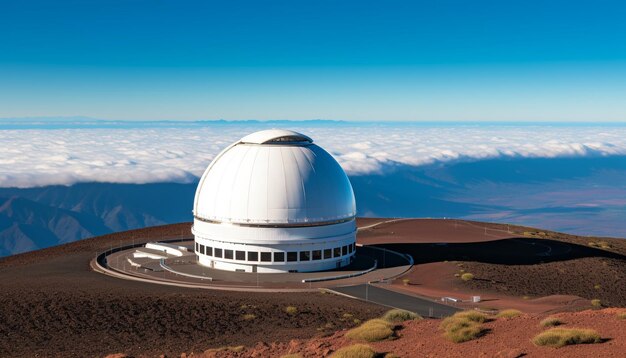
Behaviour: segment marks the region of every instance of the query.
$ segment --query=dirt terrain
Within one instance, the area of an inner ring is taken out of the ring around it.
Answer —
[[[118,233],[6,258],[0,261],[0,356],[59,356],[68,357],[103,356],[107,353],[123,352],[135,356],[178,356],[182,353],[203,352],[209,348],[232,345],[248,347],[239,356],[271,356],[302,346],[298,351],[312,356],[331,351],[346,342],[341,330],[355,326],[354,319],[363,320],[379,316],[386,308],[330,294],[316,293],[245,293],[187,289],[121,280],[92,272],[88,263],[98,252],[125,243],[187,237],[191,225],[186,223]],[[532,353],[542,352],[527,344],[538,320],[548,313],[589,309],[591,298],[598,298],[607,306],[626,306],[626,240],[579,237],[529,228],[451,220],[410,220],[364,219],[357,222],[363,228],[358,234],[358,243],[383,245],[412,255],[416,263],[412,270],[392,283],[389,288],[435,299],[449,295],[464,299],[481,294],[483,308],[517,308],[528,314],[514,321],[498,320],[490,323],[493,332],[475,342],[486,342],[501,351],[488,350],[482,343],[469,342],[461,346],[474,357],[485,351],[487,356],[518,346]],[[393,351],[403,356],[456,356],[459,346],[438,341],[437,320],[409,323],[401,332],[403,339],[375,344],[378,352]],[[612,352],[623,345],[623,338],[614,333],[620,323],[602,323],[604,310],[575,313],[566,320],[595,327],[611,341],[593,347]],[[461,271],[474,274],[474,279],[465,282],[459,278]],[[297,315],[285,312],[286,306],[297,307]],[[569,347],[561,350],[566,357]]]
[[[544,330],[538,323],[547,316],[527,314],[512,318],[495,318],[483,325],[487,333],[478,339],[462,343],[454,343],[444,338],[439,327],[440,320],[432,320],[410,321],[402,323],[395,339],[372,343],[366,343],[382,356],[388,352],[400,357],[497,357],[501,358],[534,357],[545,357],[557,355],[561,357],[623,357],[626,350],[626,320],[617,318],[617,314],[626,310],[610,309],[590,310],[574,313],[568,312],[551,315],[562,321],[565,328],[572,327],[594,329],[601,335],[603,342],[596,344],[587,344],[555,348],[535,346],[531,341],[533,337]],[[356,343],[362,343],[345,337],[346,329],[327,337],[270,344],[261,342],[252,347],[245,348],[240,352],[225,351],[189,354],[193,357],[277,357],[288,354],[296,354],[303,358],[327,356],[338,349]]]
[[[589,305],[590,299],[599,299],[603,305],[626,307],[626,239],[584,237],[523,227],[455,220],[423,220],[407,220],[385,223],[359,232],[359,242],[374,244],[412,255],[416,264],[410,272],[394,281],[395,289],[437,299],[450,296],[466,300],[475,294],[484,298],[483,306],[505,307],[510,306],[529,312],[535,312],[569,308],[576,309]],[[464,273],[471,273],[475,278],[465,282],[459,277]],[[534,308],[531,301],[542,298]],[[577,302],[575,298],[586,299],[586,303]],[[402,281],[406,279],[411,280],[407,286]],[[558,296],[553,299],[544,298],[553,295]]]
[[[180,354],[184,349],[203,350],[209,347],[234,344],[252,345],[259,341],[288,341],[295,338],[308,338],[319,334],[319,328],[329,324],[335,327],[350,327],[353,322],[344,320],[343,315],[348,313],[359,319],[365,319],[378,315],[384,311],[382,307],[329,294],[294,293],[286,294],[229,292],[187,289],[121,280],[90,271],[89,262],[96,252],[120,243],[150,239],[179,237],[189,227],[189,223],[138,230],[105,236],[6,258],[0,261],[0,338],[0,356],[26,356],[96,357],[112,351],[123,351],[134,355],[143,354],[150,356]],[[296,306],[297,316],[285,313],[286,306]]]

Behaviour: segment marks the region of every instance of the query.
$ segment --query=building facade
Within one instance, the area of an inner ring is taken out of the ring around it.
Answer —
[[[194,202],[194,224],[192,229],[195,239],[195,250],[201,265],[223,270],[253,272],[307,272],[333,269],[348,265],[352,260],[355,253],[356,226],[355,221],[356,210],[354,194],[349,179],[334,158],[305,135],[291,131],[274,129],[253,133],[232,144],[216,156],[203,175],[198,185]]]

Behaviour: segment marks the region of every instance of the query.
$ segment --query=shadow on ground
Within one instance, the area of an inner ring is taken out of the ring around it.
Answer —
[[[472,261],[496,264],[523,265],[530,265],[549,262],[570,260],[589,257],[599,257],[626,260],[626,256],[599,249],[576,244],[547,239],[519,238],[512,238],[486,242],[466,243],[442,243],[384,244],[376,246],[411,255],[416,264],[445,261]]]

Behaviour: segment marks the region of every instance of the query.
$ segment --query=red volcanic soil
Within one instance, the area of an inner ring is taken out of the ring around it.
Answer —
[[[386,222],[359,232],[358,241],[365,244],[374,244],[412,255],[416,264],[408,273],[396,279],[391,287],[398,290],[432,298],[452,297],[468,301],[473,295],[481,295],[483,302],[476,306],[500,308],[515,308],[531,313],[590,307],[590,299],[600,299],[604,306],[626,306],[626,239],[592,238],[565,234],[524,227],[454,220],[411,219]],[[464,273],[472,273],[475,279],[465,282],[459,277]],[[410,281],[408,285],[403,283],[406,278]]]
[[[0,356],[57,356],[70,357],[103,356],[107,353],[122,352],[136,356],[180,356],[181,352],[201,352],[213,347],[243,345],[247,347],[239,356],[279,356],[289,351],[300,352],[308,356],[320,356],[348,343],[341,330],[355,326],[354,319],[364,320],[381,315],[386,308],[335,295],[318,293],[243,293],[173,287],[117,279],[91,271],[88,263],[96,254],[118,244],[178,238],[189,234],[190,224],[186,223],[118,233],[6,258],[0,260]],[[538,322],[548,312],[571,311],[589,307],[589,299],[598,298],[606,305],[626,307],[626,240],[587,238],[521,227],[450,220],[359,219],[358,242],[366,244],[375,244],[413,255],[416,264],[407,274],[396,279],[388,288],[434,298],[450,296],[466,299],[473,295],[481,295],[483,308],[517,308],[529,314],[512,320],[498,319],[485,325],[493,331],[478,340],[456,345],[442,339],[438,319],[407,323],[398,340],[373,344],[378,352],[394,352],[403,356],[494,356],[501,353],[505,356],[526,353],[533,357],[557,353],[564,356],[609,356],[624,352],[624,321],[614,320],[610,310],[561,313],[568,324],[597,329],[608,341],[598,345],[562,349],[536,348],[528,340],[539,331]],[[474,273],[474,279],[466,282],[454,276],[462,271]],[[287,315],[286,306],[297,306],[298,315]],[[244,319],[246,314],[254,315],[253,319]]]
[[[286,342],[295,338],[309,338],[320,334],[319,328],[328,324],[335,328],[350,327],[352,323],[342,318],[345,313],[352,314],[355,318],[364,319],[379,315],[384,311],[382,307],[334,295],[317,293],[253,293],[216,291],[165,286],[117,279],[90,270],[89,263],[97,252],[118,244],[180,237],[182,233],[189,232],[190,224],[178,224],[119,233],[1,259],[0,261],[0,357],[27,356],[94,357],[120,351],[135,355],[157,356],[161,354],[176,355],[187,349],[202,351],[208,347],[227,345],[252,345],[259,341]],[[293,317],[285,312],[286,306],[295,306],[299,313]],[[254,314],[254,319],[245,320],[244,314]]]
[[[494,357],[513,358],[525,356],[536,357],[558,356],[563,357],[623,357],[626,350],[626,320],[617,318],[618,309],[603,309],[605,310],[561,313],[551,315],[563,321],[562,328],[584,328],[596,330],[603,339],[603,343],[566,346],[561,348],[554,348],[535,346],[531,341],[533,337],[544,330],[538,323],[547,316],[526,314],[512,318],[496,318],[482,325],[488,330],[486,334],[478,339],[462,343],[454,343],[444,338],[439,328],[440,320],[405,321],[397,332],[397,339],[367,344],[380,354],[392,353],[400,357]],[[303,357],[317,357],[326,356],[342,347],[361,342],[352,341],[345,336],[346,330],[341,330],[329,337],[306,340],[294,340],[288,343],[272,344],[261,343],[237,353],[226,351],[194,354],[193,357],[279,357],[286,354],[297,354]]]

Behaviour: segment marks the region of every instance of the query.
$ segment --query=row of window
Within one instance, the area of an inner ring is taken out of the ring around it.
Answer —
[[[259,262],[289,262],[306,261],[327,259],[338,258],[352,253],[356,248],[355,243],[331,249],[305,251],[271,252],[243,251],[210,247],[195,242],[196,252],[205,255],[213,257],[240,261]]]

